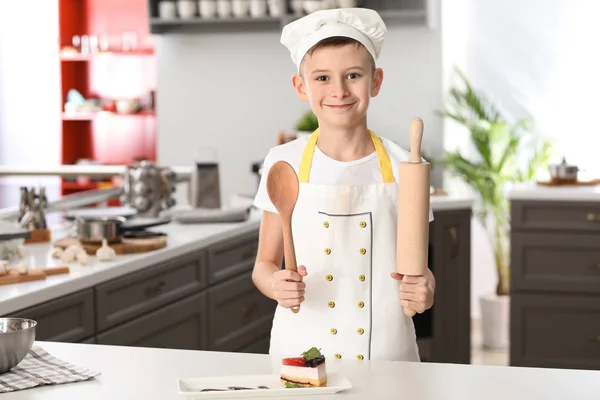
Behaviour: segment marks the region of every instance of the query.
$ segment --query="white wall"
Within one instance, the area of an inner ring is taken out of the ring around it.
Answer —
[[[12,1],[0,0],[0,165],[19,166],[53,166],[60,163],[60,91],[58,49],[58,2],[45,0]],[[53,200],[59,193],[58,180],[53,178],[48,179],[0,178],[0,207],[14,206],[18,204],[19,194],[18,189],[21,184],[34,185],[43,184],[47,186],[48,197]]]
[[[263,159],[270,147],[276,145],[277,135],[281,131],[293,132],[294,123],[308,107],[297,98],[291,86],[291,77],[294,72],[294,66],[285,47],[279,43],[280,31],[260,33],[228,34],[169,35],[157,37],[158,67],[157,108],[159,125],[159,163],[164,164],[188,164],[192,162],[193,151],[200,146],[211,146],[217,149],[220,161],[221,186],[224,202],[231,195],[237,193],[254,194],[257,182],[250,172],[251,163]],[[385,73],[382,94],[373,100],[369,115],[371,128],[377,133],[407,145],[409,120],[416,115],[425,120],[424,151],[438,156],[442,149],[442,128],[440,119],[433,115],[433,110],[441,108],[441,31],[422,28],[403,29],[388,23],[389,32],[380,61]],[[439,182],[439,172],[431,180]]]
[[[443,63],[444,89],[448,86],[451,69],[455,64],[465,71],[475,86],[489,94],[506,113],[509,118],[520,118],[526,115],[533,116],[541,133],[555,141],[557,156],[565,155],[569,161],[587,169],[586,175],[596,177],[600,174],[600,164],[597,159],[600,137],[597,133],[598,94],[600,90],[600,54],[598,50],[600,2],[583,0],[502,0],[454,0],[443,5]],[[479,316],[478,294],[493,292],[496,282],[490,249],[479,224],[473,223],[472,264],[472,295],[473,315]],[[466,148],[466,133],[453,124],[445,123],[444,148]],[[445,180],[455,191],[461,187]]]

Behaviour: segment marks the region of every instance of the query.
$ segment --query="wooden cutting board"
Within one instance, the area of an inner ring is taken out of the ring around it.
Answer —
[[[592,186],[600,184],[600,179],[595,179],[587,181],[563,181],[559,180],[539,181],[537,183],[538,185],[549,186]]]
[[[69,266],[58,266],[60,267],[36,268],[29,269],[28,274],[21,275],[16,268],[12,268],[6,276],[0,276],[0,285],[3,285],[17,283],[40,280],[44,280],[47,276],[52,275],[68,273],[70,272]]]
[[[167,242],[166,237],[162,236],[163,237],[145,238],[124,238],[118,243],[109,244],[109,247],[113,248],[117,254],[121,255],[154,251],[166,247]],[[72,238],[63,238],[54,242],[54,246],[64,249],[71,245],[81,245],[89,255],[95,256],[96,252],[102,245],[101,243],[81,243],[78,239]]]

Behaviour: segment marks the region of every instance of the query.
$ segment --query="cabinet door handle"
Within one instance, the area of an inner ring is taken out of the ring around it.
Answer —
[[[600,343],[600,334],[596,336],[592,338],[591,337],[591,341]]]
[[[163,289],[165,285],[165,281],[161,281],[155,286],[147,288],[145,292],[148,297],[154,296],[159,294]]]
[[[459,242],[457,229],[456,227],[452,227],[448,229],[448,231],[452,239],[451,258],[453,259],[457,256],[458,252]]]
[[[590,221],[600,221],[600,214],[594,213],[588,213],[587,216],[587,220]]]
[[[591,268],[595,270],[600,271],[600,262],[596,264],[591,266]]]

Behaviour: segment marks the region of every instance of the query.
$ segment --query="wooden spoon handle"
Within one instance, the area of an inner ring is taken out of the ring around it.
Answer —
[[[421,146],[423,134],[423,121],[419,118],[412,118],[409,129],[410,139],[410,150],[409,163],[422,163],[421,154]]]
[[[297,271],[297,264],[296,260],[295,251],[291,226],[291,221],[288,219],[282,218],[283,235],[284,245],[284,252],[285,266],[287,270]],[[300,311],[300,305],[290,307],[292,312],[297,313]]]

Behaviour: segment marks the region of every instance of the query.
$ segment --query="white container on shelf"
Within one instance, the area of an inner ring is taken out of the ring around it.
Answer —
[[[198,3],[199,13],[202,19],[211,19],[215,17],[217,13],[217,4],[216,0],[198,0]]]
[[[342,8],[352,8],[357,7],[358,3],[358,1],[356,0],[337,0],[337,7]]]
[[[294,15],[299,15],[303,14],[303,0],[290,0],[290,6]]]
[[[232,12],[232,5],[231,0],[217,0],[217,14],[219,18],[227,18],[231,16]]]
[[[196,1],[190,0],[177,0],[177,10],[178,14],[181,19],[191,19],[195,17],[197,13],[197,5]]]
[[[237,18],[245,18],[247,17],[250,6],[249,0],[232,0],[232,9],[233,15]]]
[[[267,0],[250,0],[250,14],[252,18],[261,18],[266,16],[267,14]]]
[[[320,0],[304,0],[303,3],[303,7],[304,11],[308,14],[321,10],[326,9],[326,5],[327,5],[324,1]]]
[[[284,9],[285,5],[284,0],[268,0],[268,5],[269,15],[274,18],[279,17],[284,14]]]
[[[173,19],[177,18],[177,8],[175,3],[171,0],[163,0],[159,2],[158,7],[158,14],[159,18],[164,19]]]

